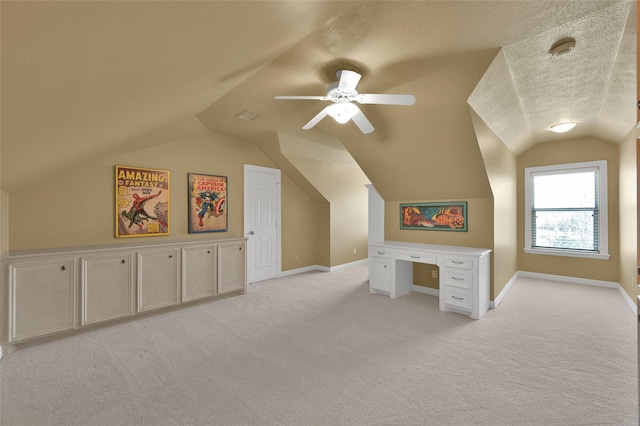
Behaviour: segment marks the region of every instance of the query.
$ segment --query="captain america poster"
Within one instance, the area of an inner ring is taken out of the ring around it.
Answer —
[[[223,232],[227,231],[228,224],[227,207],[227,177],[201,174],[188,173],[189,191],[189,233],[212,232]]]

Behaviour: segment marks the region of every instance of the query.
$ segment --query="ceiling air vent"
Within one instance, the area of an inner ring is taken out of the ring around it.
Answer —
[[[248,110],[246,110],[241,113],[235,116],[238,118],[248,121],[253,121],[256,119],[260,117],[260,115]]]

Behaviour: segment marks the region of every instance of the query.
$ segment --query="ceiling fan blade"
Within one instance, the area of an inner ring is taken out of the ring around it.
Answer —
[[[356,101],[362,104],[377,104],[400,105],[413,105],[416,99],[414,95],[402,94],[357,94]]]
[[[338,87],[340,91],[347,92],[351,92],[355,91],[358,84],[361,78],[360,74],[353,71],[347,70],[343,70],[339,72],[339,79],[340,79]]]
[[[328,110],[331,105],[326,107],[322,110],[315,116],[302,128],[306,130],[310,129],[313,127],[325,117],[328,115]]]
[[[363,134],[369,134],[375,130],[373,126],[370,122],[362,112],[362,111],[358,109],[358,112],[352,117],[352,121],[356,124]]]
[[[328,100],[330,99],[326,96],[275,96],[274,99],[285,99],[304,100]]]

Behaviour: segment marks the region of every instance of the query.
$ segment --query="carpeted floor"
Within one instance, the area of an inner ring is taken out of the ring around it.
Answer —
[[[500,305],[477,321],[458,314],[439,312],[437,298],[414,292],[395,300],[369,293],[366,264],[330,273],[313,272],[252,284],[247,295],[212,302],[23,349],[5,356],[0,363],[0,425],[14,425],[412,425],[638,425],[638,358],[635,316],[615,289],[519,278]]]

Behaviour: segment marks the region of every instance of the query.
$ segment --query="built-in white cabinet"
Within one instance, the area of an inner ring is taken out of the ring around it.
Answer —
[[[213,300],[217,297],[243,294],[247,291],[246,268],[246,238],[231,237],[211,240],[164,242],[129,245],[31,251],[10,253],[2,258],[2,287],[4,302],[1,312],[4,329],[2,345],[9,345],[8,350],[22,343],[57,334],[66,335],[77,329],[131,318],[143,313],[167,310],[188,302],[199,300]]]
[[[179,301],[178,255],[179,251],[176,247],[159,251],[143,251],[138,253],[138,311],[142,312],[177,305]]]
[[[377,293],[386,295],[390,295],[390,291],[391,279],[390,275],[391,271],[390,250],[378,247],[374,249],[369,248],[369,268],[370,290],[373,293]]]
[[[396,298],[417,289],[413,284],[413,263],[423,263],[436,265],[440,268],[439,283],[439,310],[464,314],[474,319],[480,319],[487,311],[489,307],[490,277],[490,250],[486,249],[389,241],[385,241],[369,246],[369,271],[370,291]]]
[[[185,248],[182,249],[182,301],[185,302],[217,295],[217,277],[216,273],[217,249],[217,245],[207,245]]]
[[[48,259],[44,261],[33,261],[17,262],[8,266],[8,293],[8,322],[8,340],[11,344],[72,329],[76,327],[76,302],[75,259],[71,258],[65,259]]]
[[[247,284],[246,269],[243,265],[246,265],[246,242],[238,242],[219,244],[218,249],[218,294],[227,294],[236,291],[246,291]]]
[[[133,254],[127,252],[81,257],[81,325],[83,326],[130,316],[135,314],[134,300],[135,296],[134,291],[135,287]]]

